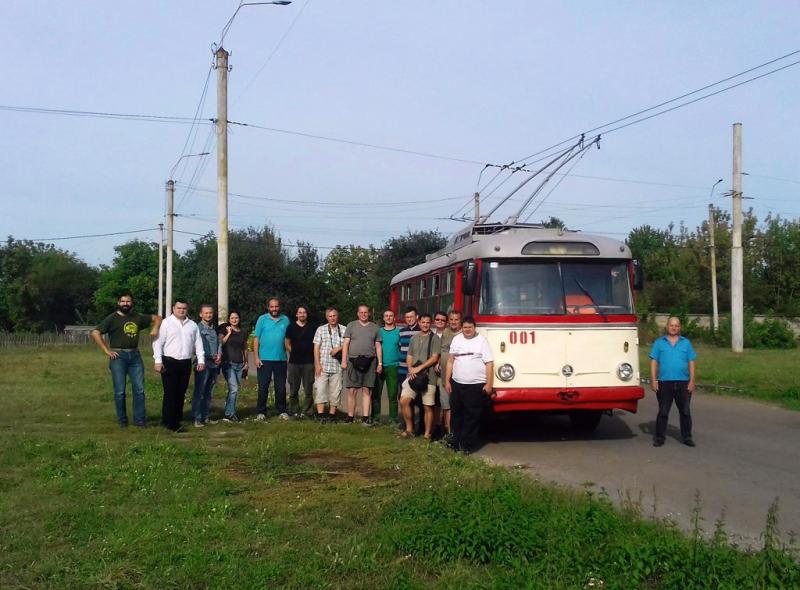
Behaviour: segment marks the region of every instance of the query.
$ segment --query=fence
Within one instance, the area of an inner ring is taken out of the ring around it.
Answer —
[[[0,348],[21,347],[43,347],[88,345],[93,342],[90,335],[91,327],[84,330],[69,330],[62,332],[27,333],[23,332],[0,332]],[[151,345],[151,339],[148,332],[142,332],[140,336],[140,348],[145,349]]]

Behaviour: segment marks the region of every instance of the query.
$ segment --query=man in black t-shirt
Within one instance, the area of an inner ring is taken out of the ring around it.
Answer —
[[[296,418],[313,417],[314,347],[313,339],[315,331],[308,323],[308,310],[303,306],[298,306],[296,313],[296,320],[287,327],[285,338],[286,348],[289,352],[288,369],[288,379],[290,388],[289,403],[289,412]],[[299,390],[302,382],[304,397],[301,410],[299,403]]]
[[[146,426],[146,416],[144,390],[144,366],[138,347],[140,330],[152,326],[150,335],[157,336],[162,317],[155,315],[144,315],[132,311],[133,301],[131,293],[125,293],[119,297],[116,311],[103,319],[91,333],[92,338],[108,357],[112,380],[117,417],[120,427],[125,427],[129,424],[126,409],[126,381],[130,378],[133,397],[133,405],[134,425],[141,427]],[[108,335],[108,345],[102,338],[103,333]]]

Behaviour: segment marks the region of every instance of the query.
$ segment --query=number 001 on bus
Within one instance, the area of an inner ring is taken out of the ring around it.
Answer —
[[[495,379],[492,407],[494,412],[533,411],[568,412],[575,425],[588,431],[596,427],[604,411],[619,409],[635,412],[644,392],[640,382],[637,323],[634,308],[635,290],[641,289],[642,272],[626,244],[611,239],[572,231],[521,224],[474,224],[454,235],[444,249],[428,256],[426,262],[397,274],[391,282],[391,307],[397,314],[410,305],[422,312],[458,310],[475,318],[478,331],[488,339],[494,355]]]

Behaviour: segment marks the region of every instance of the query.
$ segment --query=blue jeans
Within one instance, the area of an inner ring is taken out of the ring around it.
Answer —
[[[133,397],[133,408],[134,424],[139,425],[145,425],[146,419],[144,384],[144,367],[140,352],[136,350],[129,350],[115,349],[118,357],[109,361],[109,366],[111,373],[117,417],[121,426],[127,426],[128,420],[126,409],[126,386],[127,378],[130,378]]]
[[[227,383],[228,391],[224,412],[225,416],[235,415],[236,411],[236,403],[242,377],[244,363],[226,363],[222,365],[222,372]]]
[[[195,369],[194,373],[195,377],[191,411],[193,420],[203,422],[208,420],[210,404],[213,391],[220,368],[206,363],[204,371],[200,372]]]

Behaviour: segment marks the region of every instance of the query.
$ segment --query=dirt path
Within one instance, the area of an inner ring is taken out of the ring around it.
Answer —
[[[666,445],[658,449],[651,446],[657,405],[653,394],[649,392],[636,415],[620,412],[604,417],[593,438],[583,439],[573,433],[566,418],[558,416],[522,417],[496,423],[488,443],[478,455],[498,464],[524,466],[531,476],[544,481],[605,492],[615,501],[639,503],[643,515],[669,518],[688,531],[697,490],[700,494],[704,530],[712,531],[716,520],[724,513],[725,529],[732,541],[742,546],[759,546],[769,505],[779,497],[779,527],[785,540],[792,530],[800,534],[800,413],[735,398],[696,394],[693,400],[694,436],[698,446],[692,449],[680,443],[676,408],[671,415]]]

